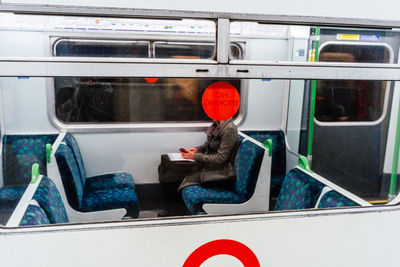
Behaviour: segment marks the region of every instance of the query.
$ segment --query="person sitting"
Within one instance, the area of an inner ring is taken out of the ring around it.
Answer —
[[[195,170],[184,178],[178,189],[179,193],[186,187],[191,185],[202,184],[206,186],[232,186],[236,178],[233,166],[232,158],[234,158],[236,151],[234,151],[238,140],[238,132],[237,127],[231,119],[223,121],[213,121],[212,125],[207,130],[207,140],[203,145],[196,147],[189,148],[185,152],[181,152],[182,157],[186,159],[192,159],[201,164],[200,167]]]

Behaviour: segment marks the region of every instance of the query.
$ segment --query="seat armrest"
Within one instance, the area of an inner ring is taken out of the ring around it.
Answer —
[[[271,166],[272,156],[269,155],[269,148],[263,148],[265,149],[262,162],[256,184],[254,192],[250,199],[243,203],[233,204],[228,203],[226,204],[219,204],[207,203],[202,206],[203,210],[208,214],[237,214],[242,213],[253,212],[268,211],[269,209],[270,184],[271,178]]]

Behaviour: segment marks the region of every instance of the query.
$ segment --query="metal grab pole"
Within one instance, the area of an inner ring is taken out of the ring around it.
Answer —
[[[389,201],[390,201],[395,197],[397,180],[398,161],[399,159],[400,139],[400,105],[399,103],[397,118],[396,127],[396,131],[394,149],[391,178],[389,193]]]
[[[312,152],[313,136],[314,122],[315,108],[316,94],[317,80],[312,80],[311,92],[310,107],[309,127],[308,140],[308,149],[307,156],[308,160],[312,165]],[[318,60],[319,41],[320,31],[320,27],[316,27],[316,31],[315,34],[316,38],[314,42],[314,47],[312,51],[311,60],[313,62],[319,61]]]

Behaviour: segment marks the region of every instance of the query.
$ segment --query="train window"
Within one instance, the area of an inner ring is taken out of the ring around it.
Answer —
[[[215,51],[215,46],[212,44],[190,43],[168,42],[154,42],[154,57],[159,58],[179,58],[186,59],[184,58],[201,59],[213,59]]]
[[[210,120],[203,110],[201,100],[203,94],[206,88],[215,81],[211,80],[184,78],[167,78],[154,80],[143,78],[98,79],[84,78],[57,78],[55,81],[55,99],[56,115],[59,120],[65,123],[127,123],[150,122],[202,122]],[[233,85],[240,91],[241,84],[240,81],[232,81]]]
[[[201,98],[204,91],[213,81],[208,81],[201,79],[178,79],[174,78],[166,79],[143,78],[135,79],[128,78],[114,79],[101,79],[56,77],[54,81],[55,101],[55,115],[62,123],[131,123],[154,122],[199,122],[210,121],[201,106]],[[54,43],[54,52],[55,56],[140,57],[147,57],[150,42],[144,41],[93,40],[61,40]],[[215,47],[212,43],[168,42],[157,41],[152,44],[154,56],[162,58],[197,59],[206,59],[213,58]],[[240,44],[231,45],[232,55],[239,58],[242,54]],[[242,82],[235,81],[234,86],[240,91]]]
[[[154,58],[170,58],[193,59],[211,59],[215,57],[215,45],[211,43],[202,43],[168,42],[153,42],[154,50]],[[243,54],[242,49],[240,45],[236,43],[232,43],[230,53],[232,59],[241,59]]]
[[[96,40],[65,40],[61,39],[55,43],[54,52],[55,56],[84,57],[121,57],[146,58],[150,56],[150,43],[145,41],[118,41]]]
[[[316,98],[315,117],[320,122],[366,122],[379,120],[384,112],[387,94],[390,83],[378,81],[358,81],[344,80],[342,81],[318,81],[316,88]],[[319,61],[326,62],[354,62],[377,63],[388,63],[392,61],[391,48],[386,45],[382,45],[359,43],[348,43],[326,42],[320,49]]]
[[[83,206],[75,199],[73,175],[83,175],[79,170],[73,174],[68,168],[80,168],[73,150],[69,151],[65,146],[78,147],[85,166],[84,194],[95,176],[117,170],[132,174],[136,186],[128,185],[137,195],[140,209],[129,213],[130,218],[150,219],[165,215],[159,211],[167,210],[169,216],[186,216],[204,213],[201,205],[191,205],[190,197],[201,197],[209,192],[217,194],[218,190],[209,191],[206,185],[202,191],[186,194],[184,203],[175,190],[187,173],[168,174],[158,165],[166,159],[161,155],[171,152],[178,152],[179,147],[190,147],[200,145],[206,140],[205,127],[187,131],[183,122],[173,131],[157,131],[145,129],[141,131],[120,131],[104,132],[88,131],[83,127],[74,132],[70,130],[68,123],[127,122],[133,115],[154,118],[159,115],[158,122],[171,122],[159,109],[168,108],[156,99],[155,92],[178,92],[183,96],[189,96],[190,91],[181,88],[206,88],[218,79],[204,79],[162,78],[152,83],[142,78],[89,78],[66,77],[63,81],[71,81],[70,86],[58,87],[64,91],[56,100],[60,109],[57,116],[65,116],[58,125],[62,132],[67,131],[77,139],[77,146],[65,141],[64,148],[55,156],[76,160],[76,165],[64,166],[61,159],[46,164],[45,145],[56,141],[57,134],[45,134],[55,130],[54,124],[48,123],[48,105],[53,105],[50,100],[47,105],[39,105],[32,110],[25,107],[34,99],[43,103],[47,98],[43,86],[47,78],[31,77],[25,79],[9,77],[2,79],[4,87],[4,109],[6,128],[13,132],[25,130],[28,134],[6,135],[4,141],[4,190],[19,190],[15,196],[20,197],[29,183],[32,163],[39,163],[41,173],[52,179],[65,179],[60,183],[67,188],[65,203],[78,210]],[[388,120],[379,124],[353,127],[314,125],[311,168],[313,173],[303,171],[299,177],[309,176],[308,182],[318,186],[309,198],[307,206],[300,206],[305,202],[292,198],[284,198],[290,201],[285,208],[281,203],[284,178],[297,164],[298,156],[287,151],[287,146],[294,152],[301,152],[304,141],[303,135],[307,132],[309,126],[310,80],[229,79],[225,81],[237,88],[242,83],[249,83],[249,99],[245,118],[239,125],[239,130],[249,138],[239,150],[239,157],[235,169],[249,192],[246,198],[255,194],[269,203],[261,206],[259,213],[270,213],[283,210],[308,209],[313,210],[325,184],[356,203],[346,202],[358,206],[369,205],[366,201],[387,200],[387,195],[390,171],[383,168],[383,162],[392,162],[393,157],[386,157],[386,145],[393,146],[393,140],[387,142],[391,126]],[[171,103],[176,121],[185,121],[188,115],[192,119],[197,110],[188,110],[175,99]],[[6,223],[16,205],[6,207],[6,212],[1,210],[2,201],[0,197],[0,223]],[[223,188],[229,201],[244,189],[229,185]],[[261,178],[271,177],[269,190],[256,190],[257,182]],[[267,155],[263,146],[268,139],[272,139],[272,161],[263,161]],[[138,100],[131,88],[137,86],[148,93]],[[282,131],[270,125],[281,125],[283,119],[287,119],[287,129]],[[282,106],[288,101],[288,114],[282,114]],[[45,133],[40,135],[30,134],[39,127]],[[289,194],[296,194],[296,188],[289,185],[284,190],[295,189]],[[285,89],[290,89],[290,100],[285,98]],[[248,210],[239,209],[230,213],[248,213]],[[119,194],[115,194],[113,201],[120,203]],[[101,202],[102,196],[97,196],[92,203]],[[45,168],[51,164],[61,164],[56,168]],[[18,95],[24,96],[17,100],[7,101]],[[54,170],[63,174],[64,178],[53,174]],[[270,164],[272,168],[261,168],[262,164]],[[183,167],[190,172],[191,165]],[[211,125],[209,120],[205,121],[204,125]],[[329,82],[324,79],[317,82]],[[251,161],[246,157],[255,157]],[[19,199],[14,199],[14,205]],[[218,214],[225,214],[220,210]]]

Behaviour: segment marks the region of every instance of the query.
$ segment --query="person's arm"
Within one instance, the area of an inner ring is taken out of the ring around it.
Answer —
[[[193,147],[198,150],[197,151],[193,151],[197,153],[197,152],[200,153],[205,153],[206,151],[206,143],[204,143],[204,144],[197,147]]]
[[[238,137],[237,130],[234,128],[230,127],[222,130],[221,135],[221,141],[220,146],[215,154],[208,154],[208,155],[201,153],[195,153],[194,156],[194,160],[198,162],[202,162],[208,164],[221,164],[226,162],[229,158],[229,156],[233,148],[237,141]]]

